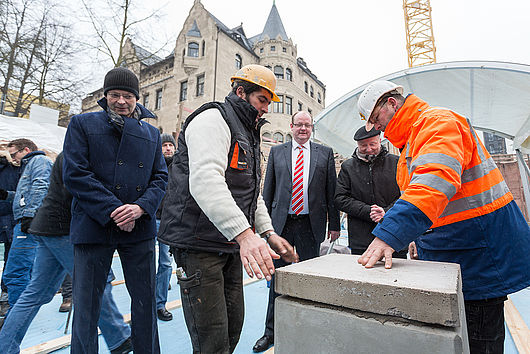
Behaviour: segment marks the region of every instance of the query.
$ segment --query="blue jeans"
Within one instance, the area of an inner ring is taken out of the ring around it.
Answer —
[[[165,305],[167,301],[169,284],[172,272],[171,258],[169,252],[169,246],[165,244],[158,242],[159,249],[158,258],[158,267],[156,277],[156,309],[165,309]],[[157,228],[157,232],[160,224],[160,220],[156,219]]]
[[[22,232],[20,228],[21,226],[20,222],[15,225],[13,232],[13,239],[7,263],[3,275],[3,279],[8,291],[8,300],[10,307],[13,307],[29,282],[34,261],[37,243],[32,234]]]
[[[34,318],[42,305],[50,302],[61,285],[66,274],[73,274],[73,248],[68,236],[47,237],[43,236],[34,236],[38,244],[31,280],[17,302],[8,315],[0,333],[0,353],[18,353],[20,349],[20,344]],[[110,283],[115,276],[110,271],[104,292],[100,318],[98,323],[109,349],[115,349],[131,336],[130,327],[123,322],[123,317],[118,310],[111,294],[112,285]]]

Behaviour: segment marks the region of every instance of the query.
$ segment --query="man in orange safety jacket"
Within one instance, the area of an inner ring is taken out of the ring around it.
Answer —
[[[368,268],[384,257],[386,268],[391,268],[393,251],[403,249],[410,241],[415,241],[418,259],[458,263],[461,267],[467,326],[471,353],[502,353],[504,345],[504,301],[507,295],[530,286],[530,229],[495,163],[477,136],[468,119],[448,109],[429,106],[426,102],[414,95],[403,96],[403,88],[388,81],[376,81],[367,86],[358,100],[358,108],[362,118],[367,119],[366,130],[377,129],[385,132],[385,136],[391,143],[402,151],[399,159],[396,178],[402,192],[401,196],[372,232],[376,237],[363,255],[359,259],[359,263]]]

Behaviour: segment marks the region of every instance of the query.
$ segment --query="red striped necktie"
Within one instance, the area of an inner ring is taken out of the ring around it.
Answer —
[[[303,198],[303,183],[304,161],[304,155],[303,146],[298,146],[299,152],[296,161],[293,180],[292,196],[292,200],[291,207],[293,211],[297,216],[304,209]]]

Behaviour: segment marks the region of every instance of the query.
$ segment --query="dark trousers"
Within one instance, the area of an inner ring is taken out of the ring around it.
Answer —
[[[283,230],[281,236],[285,238],[289,243],[295,247],[301,261],[308,260],[319,256],[320,247],[320,243],[316,242],[311,227],[310,220],[308,215],[303,215],[296,217],[288,216]],[[264,335],[274,337],[274,301],[279,295],[274,291],[275,281],[275,276],[273,275],[270,284],[268,303]],[[273,261],[275,268],[279,268],[289,264],[284,261],[281,258]]]
[[[117,249],[120,257],[127,289],[131,298],[131,337],[133,345],[134,353],[160,353],[156,313],[155,286],[155,243],[154,239],[133,243],[108,245],[100,244],[74,244],[73,304],[74,308],[71,347],[71,353],[98,353],[98,338],[97,325],[99,317],[102,297],[111,265],[114,251]]]
[[[7,263],[8,256],[12,241],[8,241],[4,243],[4,270]],[[2,292],[6,292],[7,294],[7,287],[4,283],[3,276],[2,274],[1,284],[0,282],[1,290]]]
[[[503,353],[504,349],[505,330],[504,323],[504,301],[508,298],[504,297],[482,300],[469,300],[465,301],[465,308],[470,350],[470,354],[496,354]]]
[[[61,285],[61,293],[63,300],[70,299],[72,298],[72,279],[69,274],[66,274],[63,281]]]
[[[243,324],[244,314],[244,305],[242,277],[242,266],[239,253],[232,254],[203,252],[178,249],[172,249],[178,267],[182,267],[187,277],[178,277],[184,316],[193,347],[193,353],[232,353],[238,343]]]

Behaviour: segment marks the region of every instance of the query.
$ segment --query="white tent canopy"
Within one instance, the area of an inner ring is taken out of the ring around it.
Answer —
[[[414,68],[410,68],[382,77],[376,80],[388,80],[403,86],[406,94],[412,92],[433,106],[447,107],[469,118],[476,129],[496,134],[514,141],[514,148],[530,154],[530,97],[530,65],[501,62],[483,61],[467,61],[432,64]],[[315,137],[331,147],[344,156],[349,156],[354,150],[353,136],[356,130],[365,123],[361,121],[357,108],[357,99],[369,82],[351,91],[329,106],[315,118]]]
[[[57,154],[62,151],[63,144],[66,128],[58,126],[56,124],[49,124],[36,121],[30,119],[9,117],[0,115],[0,140],[5,142],[20,138],[27,138],[35,142],[39,149],[48,150]]]

